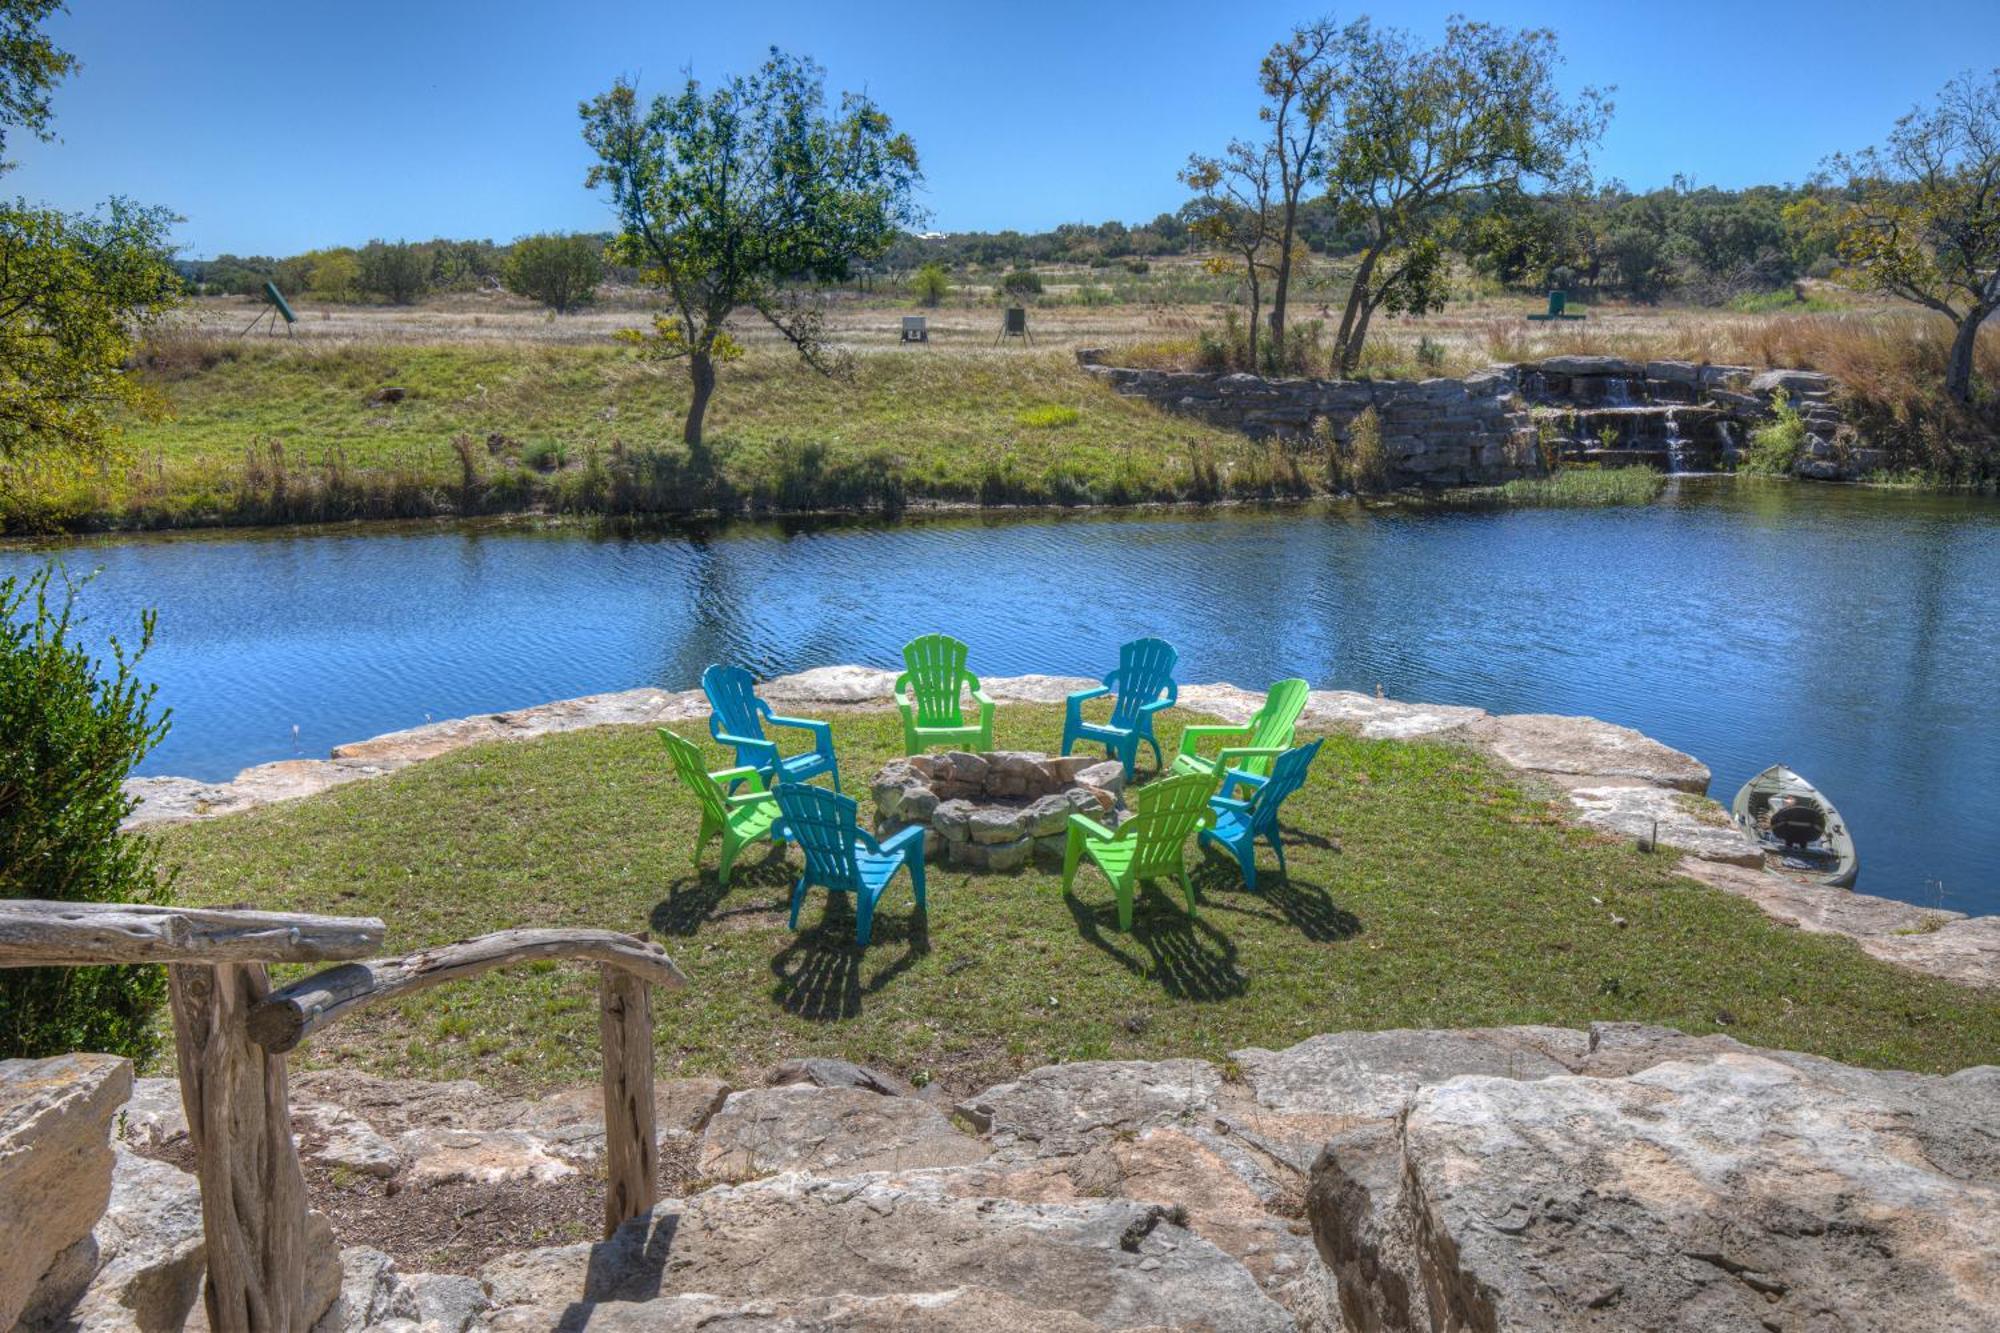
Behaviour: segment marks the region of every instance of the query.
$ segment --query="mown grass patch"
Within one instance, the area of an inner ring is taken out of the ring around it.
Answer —
[[[1477,754],[1449,746],[1330,738],[1307,788],[1288,805],[1289,877],[1270,864],[1256,895],[1220,859],[1196,858],[1200,914],[1191,920],[1160,886],[1143,892],[1133,933],[1118,933],[1109,887],[1086,868],[1068,895],[1048,872],[977,876],[932,866],[928,919],[918,917],[901,877],[882,902],[871,949],[853,948],[851,912],[814,893],[795,935],[784,916],[797,853],[748,853],[727,892],[715,884],[713,848],[697,872],[688,861],[697,819],[650,729],[605,729],[463,751],[382,780],[162,835],[188,901],[385,916],[397,952],[519,923],[651,930],[691,977],[688,991],[656,999],[662,1071],[748,1076],[789,1054],[835,1054],[964,1090],[1052,1060],[1224,1055],[1247,1044],[1281,1048],[1317,1031],[1639,1019],[1872,1065],[1943,1071],[2000,1057],[2000,999],[1889,968],[1840,939],[1782,930],[1746,903],[1671,875],[1672,859],[1580,832]],[[305,1059],[521,1087],[589,1080],[597,1067],[595,981],[588,970],[550,963],[481,977],[342,1024],[310,1042]],[[850,713],[833,719],[849,790],[858,791],[899,746],[894,716]],[[998,719],[1002,745],[1053,750],[1060,736],[1060,709],[1009,707]],[[1179,726],[1161,729],[1171,755]]]

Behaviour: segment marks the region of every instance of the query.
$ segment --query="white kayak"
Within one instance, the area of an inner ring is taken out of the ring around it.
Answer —
[[[1832,887],[1853,888],[1858,874],[1858,853],[1844,820],[1833,803],[1807,780],[1783,765],[1772,765],[1743,785],[1731,803],[1734,821],[1763,847],[1767,868],[1787,876]]]

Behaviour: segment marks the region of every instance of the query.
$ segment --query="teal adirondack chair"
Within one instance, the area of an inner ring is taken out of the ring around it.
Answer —
[[[1262,837],[1277,854],[1281,874],[1285,871],[1285,851],[1280,837],[1279,810],[1284,800],[1304,784],[1309,768],[1323,744],[1323,738],[1285,751],[1275,759],[1269,778],[1232,770],[1225,775],[1219,793],[1208,802],[1216,817],[1213,827],[1202,831],[1198,840],[1202,846],[1217,845],[1236,857],[1247,888],[1256,891],[1255,841]],[[1231,790],[1239,783],[1250,790],[1246,797],[1231,797]]]
[[[906,755],[915,755],[936,744],[978,751],[991,751],[994,705],[982,692],[978,678],[966,669],[967,645],[944,634],[931,634],[912,641],[902,650],[907,669],[894,682],[894,691],[902,718]],[[969,724],[965,719],[962,692],[968,692],[978,707],[978,722]]]
[[[830,774],[835,792],[840,790],[838,763],[828,722],[778,715],[756,695],[754,678],[743,668],[718,664],[709,666],[702,675],[702,687],[711,706],[710,733],[718,743],[734,747],[737,765],[754,767],[762,773],[768,788],[787,781],[804,782],[822,773]],[[765,737],[764,725],[812,732],[814,749],[791,755],[781,755],[777,743]]]
[[[925,912],[924,826],[912,825],[881,842],[857,825],[857,803],[851,798],[801,783],[784,783],[775,794],[788,832],[805,853],[806,866],[794,884],[791,902],[790,928],[794,930],[808,889],[815,884],[833,893],[852,893],[855,899],[857,945],[869,944],[876,906],[897,869],[906,869],[912,882],[918,912]]]
[[[1184,860],[1188,835],[1213,823],[1214,814],[1207,803],[1216,790],[1217,778],[1205,773],[1190,773],[1156,780],[1135,792],[1135,812],[1114,831],[1079,813],[1069,816],[1062,886],[1068,893],[1082,856],[1088,855],[1110,882],[1116,896],[1119,930],[1131,930],[1135,887],[1137,883],[1163,877],[1177,877],[1183,888],[1190,917],[1196,913],[1194,891]]]
[[[1269,775],[1271,759],[1292,745],[1296,724],[1306,704],[1310,686],[1302,679],[1287,679],[1271,686],[1264,704],[1242,725],[1206,724],[1185,727],[1174,767],[1176,773],[1204,772],[1220,777],[1224,770],[1235,768],[1254,775]],[[1199,754],[1200,741],[1211,738],[1244,742],[1223,748],[1213,759]]]
[[[1156,638],[1142,638],[1121,646],[1119,667],[1104,677],[1100,687],[1069,693],[1061,753],[1067,756],[1075,742],[1103,743],[1108,754],[1120,759],[1128,779],[1134,770],[1138,746],[1142,741],[1153,748],[1156,769],[1163,766],[1160,748],[1153,734],[1154,715],[1177,702],[1178,687],[1172,676],[1178,652],[1171,644]],[[1082,703],[1116,691],[1110,718],[1104,723],[1092,723],[1083,718]]]
[[[784,842],[785,834],[779,819],[779,807],[757,768],[746,766],[711,773],[706,770],[702,754],[694,744],[662,727],[658,732],[667,746],[676,772],[699,804],[703,815],[693,851],[693,864],[699,869],[704,848],[711,838],[721,837],[721,856],[718,868],[718,882],[726,889],[735,859],[745,846],[768,838],[771,842]],[[751,792],[730,796],[729,789],[738,781],[750,783]]]

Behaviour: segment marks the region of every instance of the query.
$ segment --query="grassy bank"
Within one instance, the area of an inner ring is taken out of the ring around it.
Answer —
[[[815,893],[794,935],[783,914],[797,853],[748,853],[727,893],[687,863],[697,821],[650,730],[617,728],[473,749],[322,796],[163,834],[188,901],[383,915],[397,951],[518,923],[651,929],[691,977],[689,991],[656,1001],[663,1072],[754,1073],[786,1054],[837,1054],[964,1090],[1047,1061],[1097,1057],[1219,1056],[1247,1044],[1278,1046],[1330,1029],[1646,1020],[1874,1065],[1941,1071],[2000,1057],[2000,1000],[1876,964],[1846,941],[1779,929],[1748,904],[1671,876],[1671,859],[1582,834],[1475,755],[1445,746],[1330,739],[1308,787],[1287,806],[1291,875],[1269,870],[1256,896],[1219,862],[1199,868],[1200,916],[1189,921],[1173,896],[1147,891],[1132,935],[1118,933],[1109,888],[1087,868],[1069,896],[1050,874],[972,875],[932,868],[928,922],[916,918],[901,878],[884,899],[870,950],[852,948],[852,916]],[[337,1026],[311,1043],[305,1057],[377,1070],[527,1086],[596,1077],[596,983],[586,970],[550,964],[485,976]],[[854,790],[900,748],[894,715],[854,714],[834,719],[846,777]],[[1061,710],[1012,706],[999,719],[1004,745],[1055,749]]]
[[[1453,494],[1453,500],[1529,506],[1553,506],[1647,504],[1657,497],[1665,483],[1665,475],[1643,465],[1617,468],[1566,468],[1545,477],[1520,478],[1497,487],[1471,489]]]
[[[1065,351],[911,349],[860,354],[853,380],[830,380],[804,368],[788,350],[761,346],[725,369],[701,451],[678,443],[688,395],[684,367],[647,363],[614,346],[522,343],[265,343],[187,336],[158,344],[142,373],[172,409],[168,419],[128,422],[124,458],[82,469],[17,468],[0,482],[0,516],[11,529],[176,526],[524,512],[671,513],[699,510],[893,509],[909,503],[1084,504],[1304,496],[1323,488],[1326,461],[1124,400],[1079,373]]]

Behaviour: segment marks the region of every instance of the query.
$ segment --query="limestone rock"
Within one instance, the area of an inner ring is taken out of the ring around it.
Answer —
[[[2000,1144],[1991,1133],[2000,1069],[1972,1069],[1944,1079],[1842,1068],[1827,1078],[1758,1055],[1724,1054],[1707,1061],[1667,1063],[1624,1079],[1556,1078],[1535,1082],[1469,1077],[1422,1090],[1407,1113],[1403,1142],[1406,1208],[1417,1223],[1416,1269],[1437,1319],[1453,1327],[1721,1329],[1799,1328],[1976,1328],[2000,1306]]]
[[[1411,704],[1348,691],[1316,691],[1310,691],[1303,720],[1309,723],[1354,732],[1365,738],[1407,740],[1455,732],[1488,716],[1484,709],[1443,705]]]
[[[959,1165],[983,1160],[987,1146],[958,1130],[938,1107],[916,1098],[888,1097],[854,1087],[833,1088],[794,1085],[733,1093],[702,1134],[697,1167],[704,1176],[736,1182],[795,1169],[827,1174]]]
[[[358,1333],[389,1318],[399,1279],[395,1262],[388,1254],[368,1247],[352,1247],[341,1251],[339,1295],[315,1326],[312,1333]]]
[[[112,1333],[136,1329],[143,1333],[165,1333],[182,1328],[199,1297],[206,1264],[199,1185],[192,1174],[121,1148],[117,1149],[110,1200],[94,1231],[96,1268],[78,1299],[24,1318],[25,1330],[61,1329],[68,1333]]]
[[[484,1283],[473,1277],[454,1274],[419,1273],[408,1276],[397,1283],[385,1318],[411,1320],[422,1333],[467,1333],[493,1303]]]
[[[774,702],[857,704],[889,700],[897,672],[864,667],[842,665],[815,668],[763,682],[758,693],[767,700]]]
[[[1070,693],[1098,687],[1101,681],[1087,678],[1033,674],[1014,677],[998,677],[982,681],[983,691],[997,702],[1062,704]]]
[[[884,1311],[923,1309],[915,1293],[989,1292],[1000,1301],[1013,1329],[1060,1327],[1127,1329],[1186,1326],[1195,1311],[1215,1333],[1291,1330],[1294,1322],[1231,1257],[1148,1205],[1100,1198],[1051,1205],[953,1197],[934,1173],[920,1173],[897,1185],[868,1177],[836,1181],[791,1173],[663,1204],[598,1247],[568,1246],[540,1276],[545,1287],[561,1264],[570,1264],[570,1287],[596,1303],[588,1327],[674,1327],[660,1319],[684,1293],[702,1293],[725,1312],[777,1301],[795,1309],[832,1301],[853,1310],[861,1302],[881,1302]],[[496,1294],[523,1288],[495,1281]],[[634,1302],[613,1315],[609,1302]],[[871,1320],[857,1320],[852,1327],[882,1327]],[[911,1327],[935,1327],[918,1316]]]
[[[1589,718],[1539,714],[1489,716],[1466,727],[1467,734],[1514,768],[1558,775],[1634,779],[1699,795],[1705,793],[1711,776],[1708,768],[1697,760],[1629,728]]]
[[[1837,387],[1837,380],[1825,373],[1793,369],[1775,369],[1756,374],[1750,382],[1750,392],[1761,395],[1769,395],[1782,391],[1794,400],[1807,395],[1822,395],[1830,393]]]
[[[700,1294],[669,1295],[641,1303],[614,1303],[585,1307],[578,1319],[565,1307],[504,1310],[488,1325],[497,1333],[544,1333],[553,1328],[604,1333],[744,1333],[857,1333],[874,1330],[921,1330],[928,1333],[1100,1333],[1108,1325],[1066,1312],[1048,1309],[985,1287],[965,1286],[943,1290],[875,1296],[834,1296],[793,1300],[760,1298],[733,1301]]]
[[[506,1130],[421,1129],[404,1132],[397,1141],[397,1149],[408,1164],[407,1180],[419,1186],[465,1181],[481,1185],[527,1181],[550,1183],[576,1174],[576,1167],[549,1152],[543,1140],[526,1132]]]
[[[306,1103],[293,1107],[293,1123],[304,1159],[324,1167],[343,1169],[361,1175],[384,1179],[395,1176],[403,1161],[395,1146],[365,1121],[341,1107],[323,1103]]]
[[[71,1054],[42,1059],[0,1061],[0,1238],[0,1328],[12,1328],[53,1262],[91,1234],[111,1196],[114,1159],[110,1141],[111,1119],[130,1094],[133,1076],[130,1061],[109,1055]]]
[[[119,1138],[138,1150],[153,1153],[176,1147],[186,1141],[188,1131],[178,1078],[140,1078],[134,1080],[132,1094],[117,1118]]]
[[[766,1086],[775,1087],[804,1084],[819,1088],[858,1089],[888,1096],[910,1096],[916,1091],[902,1079],[841,1059],[829,1057],[804,1057],[787,1060],[774,1067],[765,1078]]]
[[[995,1145],[1025,1155],[1074,1151],[1092,1136],[1189,1122],[1215,1114],[1221,1075],[1205,1061],[1181,1059],[1156,1062],[1080,1062],[1044,1067],[989,1089],[960,1104],[959,1111],[990,1136]]]
[[[1683,852],[1700,859],[1750,867],[1763,866],[1763,850],[1713,802],[1686,792],[1640,783],[1626,783],[1572,787],[1567,797],[1583,825],[1632,841],[1658,839],[1658,845]]]

